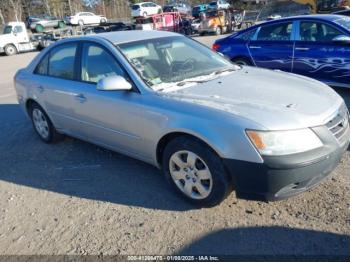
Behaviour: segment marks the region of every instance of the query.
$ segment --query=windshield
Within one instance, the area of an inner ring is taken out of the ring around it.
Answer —
[[[343,17],[341,18],[334,21],[334,22],[340,25],[348,30],[350,30],[350,17]]]
[[[12,31],[12,26],[5,26],[3,32],[3,34],[10,34]]]
[[[158,90],[180,84],[182,86],[181,82],[190,79],[203,81],[207,79],[211,78],[219,72],[227,70],[233,70],[238,68],[218,54],[196,42],[185,37],[178,36],[168,37],[138,41],[118,45],[121,51],[146,82],[154,90]]]

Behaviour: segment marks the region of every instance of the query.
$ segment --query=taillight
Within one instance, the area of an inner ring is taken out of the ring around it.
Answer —
[[[212,47],[213,50],[217,51],[220,47],[220,45],[215,43],[214,43]]]

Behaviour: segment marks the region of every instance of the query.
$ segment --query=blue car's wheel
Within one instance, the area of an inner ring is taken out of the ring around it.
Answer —
[[[233,62],[239,65],[248,66],[252,66],[253,64],[250,59],[246,58],[236,58],[232,59],[232,61]]]

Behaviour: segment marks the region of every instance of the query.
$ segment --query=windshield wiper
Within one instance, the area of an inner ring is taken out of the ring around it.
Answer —
[[[207,82],[211,80],[213,80],[213,78],[209,79],[203,80],[184,80],[176,84],[178,86],[183,86],[188,83],[203,83]]]
[[[215,72],[215,76],[216,75],[226,72],[229,72],[236,71],[236,69],[232,68],[228,68],[220,70],[219,70]]]

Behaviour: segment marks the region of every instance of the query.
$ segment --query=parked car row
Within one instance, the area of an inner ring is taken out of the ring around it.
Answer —
[[[186,2],[182,1],[178,1],[170,1],[162,7],[154,2],[142,2],[132,5],[131,10],[131,17],[138,17],[142,16],[144,17],[161,13],[162,12],[178,12],[184,15],[191,15],[197,19],[201,13],[206,11],[209,9],[213,10],[222,9],[226,9],[230,8],[230,4],[224,0],[213,1],[208,4],[203,4],[192,7]]]
[[[26,24],[27,28],[36,33],[41,33],[48,29],[63,28],[67,25],[77,25],[84,26],[82,25],[102,24],[107,23],[107,18],[90,12],[79,12],[74,15],[66,17],[65,19],[58,18],[53,16],[44,15],[30,16],[26,18]]]

